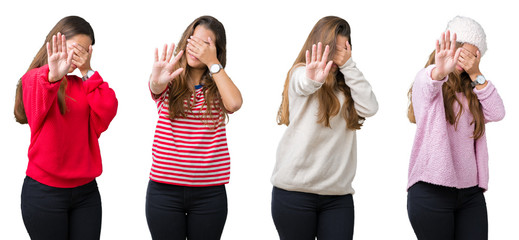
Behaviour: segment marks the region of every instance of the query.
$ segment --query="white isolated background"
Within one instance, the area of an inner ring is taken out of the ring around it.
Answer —
[[[227,185],[229,212],[222,239],[279,239],[270,215],[271,190],[270,177],[274,165],[276,148],[285,128],[276,124],[276,116],[286,75],[312,27],[322,16],[335,15],[346,19],[352,27],[353,58],[372,86],[380,105],[378,114],[368,120],[358,134],[358,169],[353,185],[355,189],[355,239],[416,239],[407,216],[406,203],[407,169],[415,128],[406,118],[407,102],[406,94],[416,74],[424,65],[437,39],[450,19],[459,14],[475,18],[487,32],[488,50],[479,67],[484,75],[494,83],[504,101],[507,113],[503,122],[486,124],[490,160],[490,190],[485,194],[488,206],[490,239],[519,239],[517,228],[519,209],[517,144],[518,128],[517,59],[519,55],[515,42],[519,37],[515,27],[519,21],[513,1],[400,1],[213,1],[93,1],[10,1],[2,3],[0,9],[0,66],[2,77],[0,92],[0,239],[29,239],[22,221],[20,207],[20,194],[27,164],[27,150],[30,138],[29,126],[15,123],[12,113],[16,83],[24,73],[52,27],[65,15],[83,16],[94,28],[96,40],[91,64],[115,91],[119,101],[118,114],[100,140],[104,171],[98,180],[103,203],[102,239],[151,239],[145,217],[145,196],[151,162],[151,147],[157,116],[147,85],[153,59],[153,49],[166,43],[177,42],[185,29],[196,17],[207,14],[218,18],[225,26],[227,34],[228,60],[226,70],[242,93],[244,100],[242,109],[231,116],[228,126],[228,143],[232,161],[231,183]]]

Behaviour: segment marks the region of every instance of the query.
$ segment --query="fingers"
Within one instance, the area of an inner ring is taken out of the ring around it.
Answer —
[[[451,51],[455,51],[456,47],[456,42],[457,36],[455,32],[453,35],[453,38],[451,44],[450,42],[451,46],[450,44],[450,49]]]
[[[73,50],[70,50],[68,54],[67,63],[69,66],[72,62],[72,58],[73,58],[75,54],[74,55]]]
[[[320,41],[317,46],[317,56],[316,60],[320,62],[322,57],[322,44]]]
[[[171,74],[171,78],[174,79],[179,75],[181,74],[184,69],[182,68],[180,68],[176,70]]]
[[[448,30],[445,37],[445,48],[443,49],[450,49],[451,45],[450,36],[450,31]]]
[[[208,41],[209,45],[214,46],[214,43],[212,39],[210,38],[212,37],[208,37]]]
[[[454,60],[454,61],[458,61],[462,48],[458,48],[455,53]]]
[[[46,44],[47,51],[47,55],[48,57],[52,55],[51,48],[50,49],[50,44],[48,41]]]
[[[330,46],[326,45],[323,56],[322,55],[322,60],[321,62],[325,63],[327,61],[329,53],[329,47]]]
[[[324,70],[324,74],[326,77],[329,73],[333,64],[333,61],[329,61],[326,66]]]
[[[65,53],[67,52],[67,46],[66,39],[65,35],[62,35],[61,38],[61,51]]]
[[[176,58],[174,58],[172,63],[175,64],[178,62],[183,54],[184,51],[182,50],[174,57]]]
[[[171,43],[170,47],[167,53],[166,62],[170,62],[171,58],[172,58],[173,52],[175,45],[174,43]]]
[[[158,52],[158,48],[155,48],[154,54],[155,60],[155,62],[158,62],[159,61]]]
[[[163,49],[160,60],[163,61],[167,60],[166,59],[167,48],[167,44],[164,44]]]
[[[316,60],[316,48],[317,48],[316,44],[313,44],[312,47],[311,62],[315,62]]]
[[[73,43],[73,49],[75,49],[76,54],[80,54],[84,55],[88,53],[85,48],[80,45],[76,43]]]
[[[188,44],[195,46],[197,48],[201,48],[203,46],[202,43],[197,37],[191,36],[189,40],[188,38]]]
[[[52,52],[53,54],[57,54],[58,50],[57,52],[58,47],[57,45],[56,38],[57,38],[55,34],[52,38]]]
[[[441,41],[437,40],[436,41],[436,53],[437,55],[440,51],[440,43],[439,42]]]
[[[190,44],[188,44],[187,47],[187,49],[186,49],[189,54],[194,55],[196,56],[194,57],[199,57],[199,49]]]
[[[440,43],[440,51],[444,50],[445,48],[445,44],[446,46],[445,41],[445,33],[443,33],[441,34]]]

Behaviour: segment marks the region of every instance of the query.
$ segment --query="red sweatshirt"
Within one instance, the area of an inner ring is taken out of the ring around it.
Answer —
[[[98,141],[100,134],[105,131],[116,114],[118,103],[114,92],[97,72],[87,80],[83,82],[81,78],[71,75],[66,76],[68,82],[66,90],[66,99],[67,111],[63,116],[60,112],[57,95],[61,81],[52,83],[48,81],[49,67],[45,66],[31,70],[22,77],[23,95],[23,101],[27,118],[31,131],[31,141],[28,152],[29,163],[26,174],[40,183],[54,187],[67,188],[76,187],[88,183],[101,174],[102,170],[101,156]]]

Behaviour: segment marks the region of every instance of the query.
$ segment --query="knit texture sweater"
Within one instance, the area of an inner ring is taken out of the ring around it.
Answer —
[[[478,186],[486,190],[488,186],[489,173],[488,166],[488,152],[485,134],[475,141],[472,137],[475,127],[472,123],[473,117],[468,107],[468,101],[462,93],[457,93],[457,98],[461,101],[461,106],[455,102],[453,107],[455,114],[462,107],[462,113],[456,128],[446,120],[442,88],[443,83],[447,81],[448,77],[440,81],[432,80],[431,72],[436,65],[431,65],[417,73],[412,90],[412,99],[417,128],[409,165],[408,188],[419,181],[448,187],[463,188]],[[485,122],[499,121],[504,117],[505,113],[503,102],[492,83],[488,82],[487,86],[480,90],[473,90],[482,106]]]
[[[276,162],[271,181],[274,186],[285,190],[312,193],[322,195],[340,195],[353,194],[352,182],[354,178],[357,164],[356,137],[356,130],[346,129],[346,121],[342,116],[342,112],[330,118],[330,127],[326,127],[318,121],[319,100],[316,93],[323,84],[306,77],[305,67],[296,67],[290,75],[288,92],[289,100],[289,118],[290,122],[279,144],[277,151]],[[370,85],[356,66],[351,57],[339,70],[344,74],[345,82],[351,89],[351,94],[355,104],[355,108],[360,117],[369,117],[375,114],[378,109],[377,101]],[[342,106],[346,96],[341,92],[335,92]]]
[[[22,78],[23,94],[23,101],[26,114],[31,133],[31,141],[28,152],[29,161],[26,175],[47,186],[63,188],[70,188],[80,186],[92,181],[101,174],[102,170],[101,156],[98,141],[101,133],[105,131],[116,114],[118,103],[114,92],[97,72],[84,82],[77,76],[67,75],[66,99],[67,111],[64,115],[60,113],[57,94],[61,81],[53,82],[48,81],[49,67],[45,66],[28,71]]]

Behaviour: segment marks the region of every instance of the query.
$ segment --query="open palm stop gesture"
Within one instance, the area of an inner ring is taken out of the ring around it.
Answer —
[[[48,81],[51,82],[55,82],[60,80],[67,74],[72,63],[73,51],[67,52],[66,36],[58,32],[57,35],[52,36],[52,50],[50,42],[47,42],[46,46],[48,59],[47,58],[49,68]]]
[[[155,49],[155,60],[153,65],[152,72],[150,79],[150,85],[151,91],[155,94],[159,94],[166,89],[167,85],[185,69],[181,68],[175,69],[175,66],[180,59],[184,51],[181,51],[172,59],[175,46],[173,43],[168,50],[167,44],[165,44],[160,58],[159,59],[158,48]]]
[[[315,43],[312,47],[312,53],[310,58],[310,53],[307,49],[306,54],[306,77],[307,77],[315,81],[323,83],[328,75],[330,71],[333,61],[327,62],[327,58],[329,54],[329,47],[328,45],[325,47],[324,54],[322,54],[322,44],[323,43],[319,42],[316,47]]]

